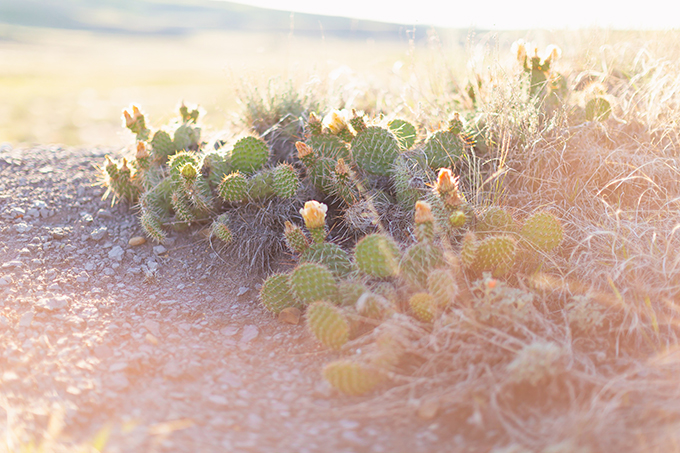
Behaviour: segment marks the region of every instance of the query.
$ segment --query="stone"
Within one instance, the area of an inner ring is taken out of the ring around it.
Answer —
[[[141,236],[137,236],[130,238],[128,242],[128,245],[134,247],[142,245],[146,243],[146,238],[145,238]]]
[[[104,226],[100,226],[102,227],[97,228],[90,233],[90,238],[95,241],[99,241],[103,239],[108,233],[108,228]]]
[[[60,227],[55,227],[57,228],[52,228],[50,231],[51,234],[53,239],[58,240],[62,239],[68,236],[69,232],[65,229]]]
[[[35,307],[42,310],[51,312],[63,309],[67,307],[70,299],[66,296],[62,295],[63,296],[58,296],[39,299],[35,304]]]
[[[167,250],[164,246],[160,245],[153,247],[153,252],[158,255],[160,255],[167,252]]]
[[[121,246],[115,246],[109,251],[108,256],[109,258],[119,262],[122,261],[125,252],[124,251]]]
[[[294,307],[287,307],[280,312],[278,318],[280,322],[294,325],[298,325],[300,321],[301,316],[301,312],[298,308]]]
[[[0,287],[6,287],[12,284],[12,279],[10,276],[6,275],[1,277],[0,278]]]
[[[210,395],[206,398],[212,403],[220,406],[224,406],[228,405],[228,401],[226,397],[219,395]]]
[[[246,325],[243,329],[241,336],[240,343],[244,344],[248,343],[256,338],[259,334],[259,329],[254,325]]]
[[[25,233],[31,230],[32,226],[24,222],[20,222],[14,226],[16,232],[21,233]]]

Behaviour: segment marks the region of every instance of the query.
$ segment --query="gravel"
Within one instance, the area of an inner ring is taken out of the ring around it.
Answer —
[[[455,433],[434,435],[420,418],[366,419],[352,407],[363,400],[337,396],[320,377],[323,365],[338,356],[317,346],[303,326],[280,322],[260,307],[256,295],[263,276],[249,274],[241,264],[216,252],[198,233],[200,225],[183,234],[173,233],[165,245],[129,239],[144,236],[130,207],[104,200],[93,164],[101,164],[108,149],[73,150],[53,145],[19,150],[4,145],[0,151],[0,258],[0,420],[12,419],[12,432],[23,433],[22,442],[43,439],[51,416],[58,413],[64,422],[63,438],[86,443],[105,429],[111,429],[106,452],[290,452],[425,452],[446,450]]]

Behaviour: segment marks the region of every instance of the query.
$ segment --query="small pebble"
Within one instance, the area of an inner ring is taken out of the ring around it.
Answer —
[[[128,241],[128,245],[133,247],[142,245],[146,242],[146,238],[145,238],[141,236],[136,236],[132,238]]]

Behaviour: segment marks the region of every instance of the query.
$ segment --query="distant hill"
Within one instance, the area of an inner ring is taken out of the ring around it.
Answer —
[[[186,34],[201,30],[280,31],[288,32],[291,28],[291,16],[289,12],[254,7],[228,2],[203,0],[0,0],[0,23],[37,27],[89,30],[102,32],[132,34]],[[403,25],[310,14],[294,13],[293,27],[295,34],[338,35],[344,38],[404,38],[410,27]],[[423,35],[425,30],[415,30]]]

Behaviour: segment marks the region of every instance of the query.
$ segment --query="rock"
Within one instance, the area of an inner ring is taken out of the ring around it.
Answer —
[[[243,286],[241,287],[240,287],[237,293],[237,296],[241,296],[250,290],[250,288],[248,287]]]
[[[25,312],[21,317],[18,323],[18,327],[29,327],[32,323],[34,317],[34,313],[32,312]]]
[[[158,322],[151,320],[145,320],[143,324],[143,325],[152,335],[156,336],[160,336],[160,334],[159,327],[160,327]]]
[[[104,219],[113,219],[113,216],[110,211],[103,209],[99,209],[99,210],[96,214],[97,217]]]
[[[122,371],[128,368],[129,364],[126,362],[116,362],[109,366],[108,371],[114,373],[112,372],[117,372]]]
[[[51,234],[53,239],[58,240],[62,239],[68,236],[69,232],[69,231],[65,229],[60,227],[55,227],[57,228],[52,228],[50,231]]]
[[[108,381],[110,387],[115,390],[123,390],[129,386],[129,381],[124,373],[116,373],[109,376]]]
[[[301,317],[301,312],[298,308],[294,307],[287,307],[280,312],[278,318],[280,322],[286,323],[294,325],[298,325]]]
[[[128,242],[128,245],[134,247],[142,245],[146,242],[146,238],[145,238],[141,236],[137,236],[130,238]]]
[[[254,325],[246,325],[243,329],[240,341],[243,344],[248,343],[257,337],[259,333],[259,329]]]
[[[95,241],[99,241],[103,239],[108,233],[108,228],[104,226],[102,226],[90,232],[90,238]]]
[[[159,343],[158,339],[153,335],[149,333],[147,333],[145,337],[146,340],[150,343],[154,345],[158,345]]]
[[[113,351],[108,345],[102,344],[100,344],[94,347],[94,354],[100,359],[105,359],[110,357],[113,355]]]
[[[32,226],[24,222],[20,222],[14,226],[16,232],[20,233],[24,233],[30,231],[32,228]]]
[[[108,256],[109,258],[119,262],[122,261],[125,252],[124,251],[121,246],[115,246],[109,251]]]
[[[160,245],[153,247],[153,252],[158,255],[160,255],[167,252],[167,250],[164,246]]]
[[[70,299],[66,296],[62,295],[63,296],[58,296],[46,298],[41,298],[35,303],[35,307],[50,312],[59,310],[63,309],[67,307]]]
[[[183,367],[179,364],[175,362],[168,362],[163,369],[163,375],[169,378],[177,378],[183,375],[184,371]]]
[[[79,283],[85,283],[89,281],[89,277],[87,273],[84,271],[83,270],[76,278],[76,282]]]
[[[226,326],[220,330],[220,334],[224,336],[230,337],[235,335],[236,334],[238,330],[236,327],[232,326]]]
[[[10,285],[11,285],[12,281],[11,277],[7,275],[0,277],[0,287],[6,287]]]

